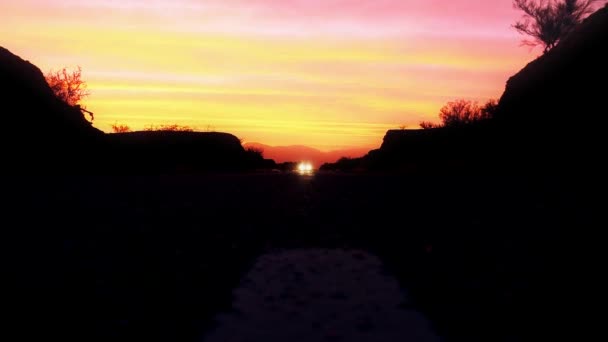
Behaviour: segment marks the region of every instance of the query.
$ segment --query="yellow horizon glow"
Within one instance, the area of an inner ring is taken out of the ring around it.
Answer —
[[[481,101],[499,97],[509,76],[518,71],[533,55],[518,46],[519,36],[508,26],[517,16],[508,4],[479,9],[488,13],[489,19],[464,24],[454,13],[455,20],[423,1],[414,0],[406,6],[405,2],[389,0],[367,16],[363,9],[373,1],[353,0],[352,7],[341,14],[319,9],[337,0],[313,1],[292,6],[301,6],[302,16],[283,2],[267,0],[211,0],[207,2],[188,0],[59,1],[23,0],[17,3],[0,3],[0,44],[46,71],[66,66],[81,66],[92,95],[83,104],[95,114],[94,126],[109,133],[113,123],[126,124],[136,131],[150,125],[171,124],[187,125],[197,129],[229,132],[246,141],[275,145],[305,145],[324,150],[357,147],[378,148],[386,131],[404,126],[415,128],[420,121],[437,121],[437,113],[446,102],[459,98]],[[463,0],[449,2],[465,13],[468,3]],[[421,13],[408,18],[413,8]]]

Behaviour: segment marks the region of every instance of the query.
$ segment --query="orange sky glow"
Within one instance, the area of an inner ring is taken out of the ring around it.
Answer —
[[[63,67],[81,66],[92,95],[83,102],[95,115],[94,126],[109,133],[112,123],[126,124],[136,131],[150,125],[173,124],[189,125],[201,131],[210,130],[230,132],[246,141],[275,145],[306,145],[324,150],[358,147],[378,148],[386,130],[402,126],[416,128],[421,120],[436,121],[438,111],[448,101],[459,98],[481,101],[500,96],[509,77],[538,55],[538,51],[518,46],[521,38],[510,26],[520,15],[512,8],[511,0],[178,0],[21,0],[0,2],[0,44],[46,71]]]

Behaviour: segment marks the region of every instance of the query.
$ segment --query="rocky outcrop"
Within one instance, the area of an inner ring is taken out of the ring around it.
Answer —
[[[408,130],[403,129],[399,130],[390,130],[384,135],[382,146],[381,144],[381,149],[386,150],[391,150],[400,149],[403,144],[409,144],[416,140],[427,138],[435,135],[436,133],[442,131],[439,129],[415,130],[408,129]]]
[[[391,130],[387,131],[380,149],[372,151],[362,158],[360,165],[351,165],[354,163],[348,163],[352,168],[377,169],[407,170],[423,168],[428,169],[444,167],[465,161],[472,163],[479,159],[479,155],[489,155],[494,137],[492,133],[493,125],[488,122],[480,122],[476,124],[466,126],[417,130]],[[325,168],[331,170],[331,164]]]
[[[589,17],[553,49],[532,62],[508,80],[504,94],[501,98],[495,120],[460,127],[423,130],[393,130],[386,132],[381,149],[371,152],[361,160],[368,168],[397,169],[413,165],[452,165],[463,162],[478,167],[480,161],[512,166],[518,165],[527,172],[534,169],[541,174],[561,172],[566,175],[573,172],[586,174],[596,168],[590,164],[599,161],[598,156],[604,154],[605,138],[604,127],[595,123],[608,114],[605,98],[608,78],[608,7],[604,7]]]
[[[216,170],[221,171],[263,168],[267,163],[259,153],[247,151],[243,148],[239,139],[232,134],[216,132],[183,132],[161,131],[141,131],[137,132],[110,134],[106,135],[109,151],[108,159],[115,165],[116,169],[141,172],[159,172]]]

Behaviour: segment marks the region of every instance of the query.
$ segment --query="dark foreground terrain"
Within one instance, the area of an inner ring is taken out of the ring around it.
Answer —
[[[3,219],[3,246],[9,282],[16,286],[7,299],[9,333],[15,332],[13,340],[47,339],[89,341],[198,341],[213,324],[213,315],[230,307],[232,291],[257,257],[270,250],[297,248],[350,248],[367,250],[377,255],[413,298],[412,305],[429,317],[435,330],[447,340],[514,341],[548,337],[560,322],[569,320],[568,314],[560,310],[568,299],[563,294],[572,261],[568,261],[566,232],[585,224],[589,219],[575,192],[546,174],[542,179],[520,178],[481,172],[477,174],[449,174],[459,181],[450,181],[440,171],[433,174],[346,174],[322,173],[311,177],[288,174],[183,175],[138,177],[80,176],[13,176],[2,179],[6,213]]]

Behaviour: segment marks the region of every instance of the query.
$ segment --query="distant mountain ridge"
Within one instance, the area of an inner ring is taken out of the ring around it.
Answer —
[[[326,152],[310,147],[301,145],[281,146],[272,146],[254,142],[244,144],[244,148],[253,148],[262,150],[265,158],[272,159],[278,163],[289,162],[307,161],[312,162],[315,167],[318,167],[326,163],[333,163],[343,157],[353,158],[362,156],[369,152],[370,148],[355,148],[334,150]]]

